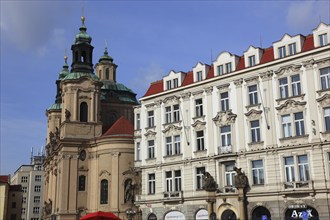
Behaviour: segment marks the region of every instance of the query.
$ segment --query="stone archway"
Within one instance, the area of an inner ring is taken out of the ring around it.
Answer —
[[[234,211],[230,209],[228,209],[224,211],[221,215],[221,220],[237,220],[237,217]]]
[[[265,219],[269,220],[271,219],[271,215],[269,210],[263,206],[259,206],[255,208],[252,212],[252,219],[255,220],[261,220]]]

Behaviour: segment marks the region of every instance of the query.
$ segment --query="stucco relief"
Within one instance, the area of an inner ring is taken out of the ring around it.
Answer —
[[[315,100],[323,107],[330,106],[330,94],[328,93],[325,94],[321,97]]]
[[[204,88],[204,92],[206,92],[206,94],[209,94],[207,95],[212,94],[213,88],[213,86],[209,86],[211,87]]]
[[[212,119],[218,127],[219,126],[223,126],[228,125],[234,123],[237,116],[236,114],[232,113],[232,111],[230,110],[228,111],[222,112],[218,112],[216,116]]]
[[[109,171],[105,170],[101,170],[99,173],[99,176],[102,177],[107,177],[111,176],[111,173]]]
[[[234,80],[234,82],[235,86],[239,88],[240,87],[242,87],[243,81],[242,77],[241,79]]]
[[[248,78],[244,79],[244,81],[245,81],[247,85],[255,84],[259,82],[259,76],[255,76]]]
[[[277,70],[274,71],[274,73],[278,76],[282,76],[284,74],[288,74],[293,72],[297,72],[301,69],[302,65],[291,64],[291,65],[281,67]]]
[[[151,140],[154,139],[157,133],[151,130],[149,130],[144,134],[147,140]]]
[[[183,100],[188,100],[190,98],[191,94],[189,91],[188,93],[184,93],[180,95]]]
[[[272,79],[272,77],[274,74],[275,73],[271,70],[272,71],[268,71],[260,73],[259,76],[260,77],[262,81],[264,81]]]
[[[168,126],[162,131],[165,135],[175,135],[180,134],[180,133],[182,129],[182,127],[180,127],[176,126],[172,124]]]
[[[230,84],[228,83],[226,84],[217,86],[216,88],[217,88],[219,92],[228,91]]]
[[[192,127],[196,128],[194,129],[197,130],[203,130],[205,128],[206,122],[203,122],[199,120],[196,121],[196,122],[192,124]]]
[[[249,112],[245,113],[245,116],[250,120],[260,119],[261,118],[262,110],[258,110],[260,111],[253,109],[252,108]]]
[[[150,110],[154,110],[156,108],[156,104],[154,101],[153,103],[147,104],[145,106],[148,111]]]
[[[304,102],[303,102],[292,100],[287,100],[286,102],[281,105],[275,108],[281,113],[286,112],[302,111],[304,108],[306,104],[305,100]]]
[[[175,96],[169,96],[171,97],[166,97],[163,101],[164,104],[170,104],[175,103],[175,104],[179,102],[179,97]]]

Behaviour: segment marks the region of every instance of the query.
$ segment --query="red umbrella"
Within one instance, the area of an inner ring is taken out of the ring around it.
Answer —
[[[111,212],[107,212],[97,211],[99,212],[90,213],[79,219],[82,220],[122,220],[119,218]]]

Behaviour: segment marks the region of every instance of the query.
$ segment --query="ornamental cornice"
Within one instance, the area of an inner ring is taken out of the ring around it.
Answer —
[[[228,110],[230,111],[226,111],[218,112],[216,116],[212,119],[218,127],[219,126],[223,126],[228,125],[234,123],[237,116],[236,114],[232,113],[232,110]]]
[[[174,103],[178,103],[180,98],[174,95],[175,96],[170,96],[165,98],[163,101],[164,104]]]
[[[234,80],[234,83],[236,87],[242,87],[243,81],[242,77],[241,79]]]
[[[230,84],[228,83],[226,84],[220,85],[215,88],[217,88],[219,92],[226,91],[228,91]]]
[[[330,94],[328,93],[325,94],[321,97],[316,99],[317,103],[318,101],[319,103],[322,107],[329,106],[330,104]]]
[[[303,102],[292,100],[287,100],[286,102],[281,105],[277,107],[276,106],[276,110],[281,111],[291,111],[299,109],[299,110],[303,109],[301,108],[306,105],[306,103],[304,100]]]
[[[88,96],[84,95],[79,96],[79,99],[87,99],[91,100],[92,98]]]
[[[248,119],[251,120],[256,119],[260,119],[262,112],[262,110],[259,110],[251,109],[249,112],[245,113],[245,117],[246,115]]]
[[[210,95],[208,94],[212,94],[213,88],[213,86],[209,86],[211,87],[204,88],[204,90],[206,93],[206,94]]]
[[[262,81],[270,80],[274,74],[274,72],[272,71],[265,71],[267,72],[263,72],[259,74],[260,77]]]
[[[257,83],[258,81],[259,83],[259,76],[252,76],[254,77],[250,77],[243,80],[248,84],[248,85]]]
[[[173,134],[179,134],[182,129],[182,127],[180,127],[176,126],[172,124],[168,126],[162,131],[163,133],[168,135]]]
[[[181,97],[184,101],[189,99],[191,95],[191,94],[189,91],[188,93],[184,93],[180,95]]]
[[[206,122],[203,122],[199,120],[196,121],[196,122],[192,124],[192,128],[193,126],[196,130],[200,130],[204,128],[206,124]]]
[[[303,65],[290,64],[292,65],[283,66],[278,69],[274,71],[275,75],[280,76],[286,73],[297,72],[299,71],[302,66]]]
[[[315,60],[313,59],[309,59],[311,60],[304,61],[302,62],[302,66],[306,68],[312,68],[315,63]]]
[[[155,109],[156,105],[156,103],[149,103],[151,104],[146,104],[145,106],[147,110],[154,109]]]
[[[153,130],[148,130],[144,135],[148,140],[153,139],[154,139],[157,133],[158,132],[151,131]]]
[[[203,93],[205,91],[201,89],[202,90],[192,92],[191,95],[200,97]],[[196,97],[195,96],[195,98],[196,98]]]

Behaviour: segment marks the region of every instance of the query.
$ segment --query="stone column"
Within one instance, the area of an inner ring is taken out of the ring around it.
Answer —
[[[246,220],[247,218],[246,219],[245,204],[246,206],[245,201],[245,193],[244,191],[245,189],[241,187],[236,189],[238,190],[238,195],[239,211],[239,218],[237,219],[242,220]]]

